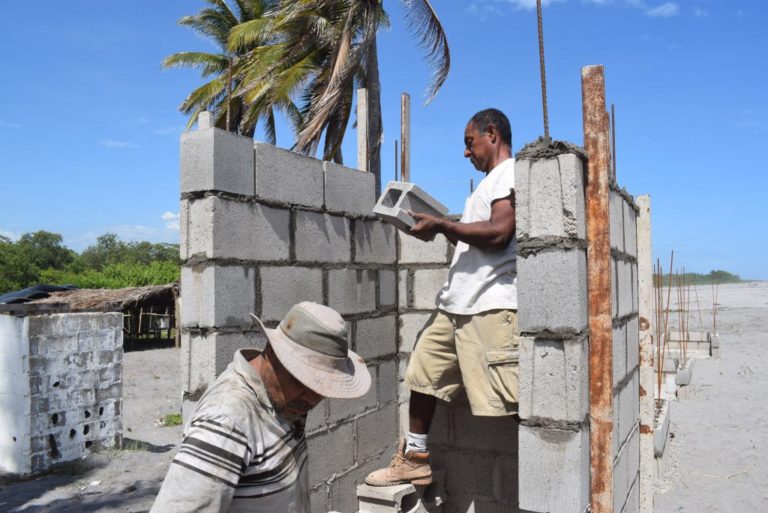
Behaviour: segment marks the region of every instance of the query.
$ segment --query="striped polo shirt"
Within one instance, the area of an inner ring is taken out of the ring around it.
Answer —
[[[236,352],[233,361],[203,396],[184,431],[184,440],[172,463],[150,513],[213,512],[269,512],[304,513],[309,511],[309,489],[307,465],[307,448],[304,436],[304,419],[291,424],[279,418],[272,407],[258,373],[248,362],[259,354],[258,350],[246,349]]]

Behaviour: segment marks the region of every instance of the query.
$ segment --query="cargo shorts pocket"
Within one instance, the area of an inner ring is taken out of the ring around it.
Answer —
[[[486,361],[488,369],[490,384],[492,389],[498,397],[506,403],[518,403],[519,365],[519,348],[510,348],[512,349],[494,350],[489,350],[485,352]]]

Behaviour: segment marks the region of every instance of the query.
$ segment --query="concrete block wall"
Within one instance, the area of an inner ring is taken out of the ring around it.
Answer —
[[[614,512],[638,513],[639,509],[638,495],[640,486],[640,361],[638,251],[638,219],[639,209],[632,196],[613,183],[610,193],[610,215],[612,274],[613,336],[613,389],[614,423],[613,445],[614,461]]]
[[[270,327],[275,327],[291,306],[301,301],[315,301],[335,308],[346,319],[351,347],[365,359],[372,376],[372,387],[364,397],[354,400],[326,400],[310,413],[307,426],[312,512],[321,513],[333,510],[349,513],[357,510],[356,489],[367,473],[388,463],[398,438],[398,281],[396,233],[394,228],[378,221],[371,213],[375,203],[373,175],[303,156],[213,128],[206,128],[182,135],[181,204],[181,304],[183,412],[186,418],[207,387],[229,364],[236,349],[247,347],[263,348],[266,341],[249,316],[252,311]]]
[[[585,163],[577,151],[520,158],[516,164],[519,323],[521,332],[520,365],[519,502],[521,512],[582,513],[588,509],[590,500],[589,433],[589,343],[585,195]],[[613,341],[614,441],[614,512],[637,512],[639,457],[639,371],[637,237],[637,209],[632,197],[613,184],[610,199],[610,222]]]
[[[122,436],[122,313],[74,313],[17,317],[0,314],[0,434],[0,470],[15,474],[26,474],[40,472],[56,464],[81,458],[93,451],[105,448],[120,447]]]
[[[518,284],[520,351],[519,506],[521,511],[541,513],[583,513],[589,506],[589,397],[587,273],[584,180],[585,165],[577,153],[565,153],[541,158],[518,158],[515,169],[516,205],[518,250]]]

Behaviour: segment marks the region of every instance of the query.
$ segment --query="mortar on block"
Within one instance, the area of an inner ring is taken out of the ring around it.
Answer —
[[[415,220],[406,212],[410,211],[427,214],[437,217],[445,217],[448,213],[448,208],[414,184],[406,182],[390,181],[374,207],[373,212],[381,219],[393,225],[398,229],[406,233],[415,225]]]

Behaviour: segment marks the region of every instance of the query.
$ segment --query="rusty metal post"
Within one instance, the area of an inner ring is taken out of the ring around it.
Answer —
[[[366,88],[362,88],[357,90],[357,145],[358,149],[357,166],[360,171],[369,172],[369,156],[370,158],[368,139],[369,134],[368,125],[369,121],[368,116],[368,92]]]
[[[588,302],[589,323],[590,369],[589,381],[590,399],[590,453],[591,475],[590,504],[592,513],[613,513],[613,410],[611,272],[609,205],[610,148],[609,119],[606,111],[604,71],[603,65],[582,67],[582,83],[584,146],[588,154],[588,165],[586,195]]]
[[[401,156],[400,174],[403,182],[410,182],[410,101],[410,95],[402,92],[401,97]]]

